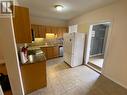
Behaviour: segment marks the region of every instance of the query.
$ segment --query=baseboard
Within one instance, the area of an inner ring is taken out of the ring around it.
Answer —
[[[107,75],[103,74],[102,75],[116,83],[126,89],[127,89],[127,86],[122,84],[113,78]]]

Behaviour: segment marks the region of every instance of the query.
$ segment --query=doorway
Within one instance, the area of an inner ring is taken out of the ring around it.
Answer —
[[[107,45],[107,40],[109,35],[109,31],[111,27],[111,23],[110,22],[106,22],[104,23],[100,23],[94,24],[90,26],[90,30],[87,38],[87,42],[86,57],[86,64],[92,68],[100,72],[102,71],[100,70],[102,70],[105,58],[106,49]]]

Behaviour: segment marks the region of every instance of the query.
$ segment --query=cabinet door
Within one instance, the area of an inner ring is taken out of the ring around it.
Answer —
[[[46,37],[45,30],[45,26],[40,25],[42,26],[40,26],[39,34],[41,38],[45,38]]]
[[[43,38],[42,27],[41,25],[38,25],[38,29],[39,35],[38,36],[39,38]]]
[[[34,33],[34,38],[36,34],[35,35],[36,27],[36,26],[32,24],[31,26],[31,30],[32,29]]]
[[[63,30],[63,34],[66,33],[68,33],[69,29],[68,31],[68,27],[64,27]]]
[[[34,91],[41,88],[45,87],[47,85],[46,72],[46,61],[41,61],[43,62],[35,63],[36,64],[22,65],[21,67],[21,71],[23,82],[24,89],[25,91],[25,95]]]
[[[63,28],[62,27],[58,27],[58,38],[64,37],[63,36]]]
[[[47,59],[52,59],[53,57],[53,48],[51,47],[47,47]]]
[[[37,38],[45,38],[46,36],[46,32],[45,34],[46,29],[45,26],[41,25],[36,25],[32,24],[31,26],[34,31],[36,39]]]
[[[41,25],[38,25],[38,38],[41,38],[42,37],[41,32],[42,34],[42,29]]]
[[[39,29],[38,25],[35,25],[35,32],[34,30],[35,34],[35,38],[39,38]]]
[[[50,26],[46,26],[46,33],[52,33],[52,27]]]
[[[47,58],[47,49],[48,48],[44,47],[42,48],[41,48],[44,53],[46,58]]]
[[[55,47],[53,47],[53,58],[55,58],[59,57],[59,47],[57,46]]]
[[[42,28],[42,32],[43,38],[46,38],[46,28],[43,24]]]
[[[39,29],[38,25],[35,25],[33,24],[31,25],[34,32],[35,39],[36,38],[40,37],[39,36]]]
[[[57,28],[58,27],[52,27],[52,33],[55,34],[56,38],[58,36],[57,33],[58,35]]]
[[[16,41],[18,43],[31,43],[32,41],[32,34],[30,26],[29,10],[30,9],[22,7],[18,6],[15,6],[15,14],[13,18],[13,23],[15,35]]]

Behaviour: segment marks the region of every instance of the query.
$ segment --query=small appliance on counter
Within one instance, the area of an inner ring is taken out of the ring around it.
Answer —
[[[25,46],[21,47],[20,48],[19,54],[20,56],[20,60],[22,64],[26,63],[28,60],[28,49],[26,48],[28,48],[26,44]]]

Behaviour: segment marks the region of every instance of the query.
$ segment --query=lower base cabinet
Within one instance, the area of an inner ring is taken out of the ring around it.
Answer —
[[[59,46],[54,46],[50,47],[43,47],[42,50],[44,52],[47,59],[51,59],[59,57]]]
[[[21,70],[23,82],[24,90],[25,90],[25,94],[28,94],[34,91],[44,87],[47,86],[46,71],[46,61],[42,61],[44,62],[34,63],[21,65]]]

